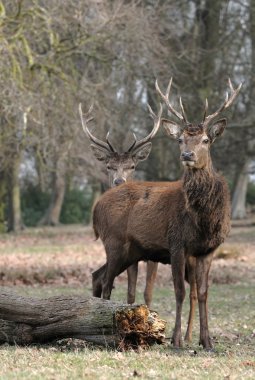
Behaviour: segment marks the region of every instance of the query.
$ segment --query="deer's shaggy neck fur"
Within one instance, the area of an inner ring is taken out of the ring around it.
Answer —
[[[227,185],[223,177],[216,173],[213,167],[210,158],[209,163],[205,169],[186,169],[183,178],[183,188],[186,210],[190,218],[196,227],[197,233],[196,239],[197,238],[204,243],[202,244],[207,247],[207,252],[214,249],[223,242],[229,231],[230,227],[230,210],[229,193]]]

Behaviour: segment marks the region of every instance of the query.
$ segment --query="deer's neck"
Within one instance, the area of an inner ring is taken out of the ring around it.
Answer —
[[[218,175],[211,165],[209,169],[197,169],[185,170],[183,181],[183,188],[186,205],[186,209],[194,223],[200,232],[202,238],[209,241],[215,246],[219,245],[223,241],[229,230],[230,211],[228,189],[225,181],[223,177]]]
[[[186,203],[187,209],[192,209],[198,213],[203,213],[206,209],[210,208],[211,204],[210,204],[213,199],[213,195],[215,188],[215,184],[217,176],[212,167],[209,169],[186,169],[184,173],[183,182],[183,188],[185,196]]]

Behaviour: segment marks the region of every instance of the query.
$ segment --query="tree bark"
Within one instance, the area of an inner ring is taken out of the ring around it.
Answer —
[[[6,199],[5,201],[6,195],[6,177],[5,173],[0,171],[0,233],[6,232],[5,219],[5,215]]]
[[[9,175],[9,202],[8,225],[8,231],[12,231],[16,232],[22,230],[23,226],[21,213],[20,192],[20,184],[19,180],[20,164],[21,160],[19,154],[14,155]]]
[[[245,162],[240,171],[235,188],[232,199],[232,219],[244,219],[246,216],[246,198],[247,190],[249,179],[249,174],[248,170],[250,163],[250,159],[247,158]]]
[[[36,169],[38,177],[38,184],[41,192],[43,192],[43,193],[47,191],[47,185],[45,179],[44,167],[43,158],[41,153],[39,147],[36,147],[36,156],[35,154],[36,162]]]
[[[60,215],[64,199],[66,186],[65,174],[65,169],[66,165],[64,160],[58,160],[53,178],[53,185],[51,199],[50,204],[45,214],[38,224],[41,225],[48,225],[55,226],[59,224]]]
[[[207,94],[209,89],[213,88],[214,77],[215,69],[215,63],[217,56],[219,44],[219,30],[220,14],[222,7],[222,0],[216,0],[214,1],[206,0],[204,5],[202,8],[202,1],[197,9],[197,19],[200,25],[199,30],[200,43],[199,44],[199,51],[201,55],[200,58],[200,62],[198,62],[199,70],[198,75],[201,76],[201,82],[202,88]]]
[[[251,74],[249,79],[250,83],[249,90],[250,88],[249,99],[250,99],[248,107],[248,112],[250,115],[254,115],[255,109],[254,101],[255,91],[255,79],[254,75],[255,63],[255,0],[250,0],[250,8],[249,12],[250,20],[250,28],[251,48]]]
[[[248,171],[250,163],[254,158],[254,154],[255,140],[252,137],[246,144],[246,148],[245,152],[246,156],[244,159],[245,161],[242,167],[238,176],[234,192],[232,199],[232,219],[244,219],[246,216],[246,198],[249,179],[249,175]],[[249,11],[250,21],[249,27],[250,31],[251,45],[251,74],[249,80],[250,83],[249,88],[249,92],[248,96],[250,100],[248,104],[247,110],[248,118],[251,114],[251,120],[255,119],[253,117],[255,110],[255,105],[253,100],[255,95],[255,78],[253,74],[255,67],[255,0],[250,0],[250,7]]]
[[[164,342],[165,335],[164,334],[166,322],[160,319],[156,312],[150,312],[146,305],[123,305],[119,303],[92,297],[86,298],[75,296],[58,296],[45,299],[26,298],[10,292],[6,290],[0,290],[0,343],[5,343],[27,345],[34,343],[47,343],[51,341],[66,338],[76,338],[100,345],[113,347],[124,350],[130,348],[147,347],[155,343],[160,344]]]

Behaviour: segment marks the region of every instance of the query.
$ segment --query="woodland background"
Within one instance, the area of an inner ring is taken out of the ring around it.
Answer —
[[[83,104],[84,112],[94,102],[94,124],[90,125],[93,133],[103,140],[109,130],[112,144],[122,152],[132,140],[132,131],[139,137],[145,136],[153,126],[147,110],[146,101],[156,111],[160,104],[154,86],[156,77],[164,90],[173,75],[172,102],[176,102],[181,94],[189,120],[201,121],[205,98],[209,99],[209,111],[213,112],[223,102],[229,76],[235,86],[243,82],[242,90],[236,102],[226,114],[230,122],[225,135],[212,148],[213,160],[216,168],[226,176],[230,186],[232,198],[232,215],[234,219],[245,218],[255,204],[255,185],[253,181],[255,168],[255,0],[184,0],[174,1],[66,0],[8,0],[0,2],[0,85],[1,91],[0,114],[0,231],[17,231],[26,226],[41,224],[76,223],[89,222],[91,206],[98,193],[107,188],[107,175],[103,166],[95,160],[89,146],[89,142],[81,127],[78,111],[79,101]],[[172,142],[160,131],[153,141],[153,148],[148,160],[139,165],[136,178],[158,181],[179,179],[181,175],[178,146]]]

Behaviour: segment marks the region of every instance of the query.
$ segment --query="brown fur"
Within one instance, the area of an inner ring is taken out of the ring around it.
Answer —
[[[95,232],[106,245],[113,238],[127,245],[133,245],[141,247],[143,251],[139,260],[148,259],[148,255],[163,249],[168,250],[170,241],[170,251],[174,241],[181,239],[182,244],[188,248],[189,254],[196,256],[201,254],[203,255],[212,250],[222,243],[229,230],[229,209],[227,185],[222,177],[215,174],[211,174],[198,170],[187,170],[182,181],[161,184],[150,182],[127,183],[105,193],[95,207],[93,223]],[[108,206],[114,198],[114,207]]]

